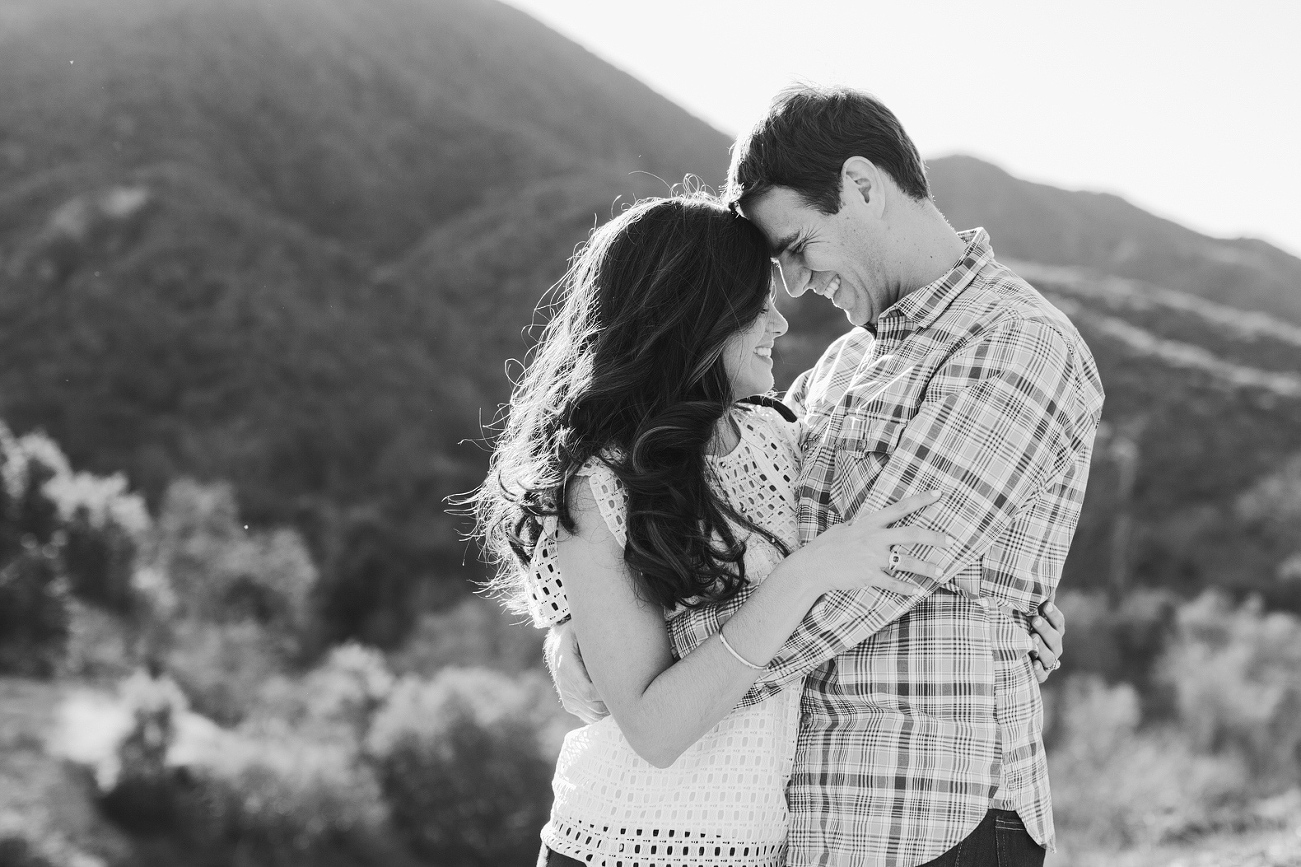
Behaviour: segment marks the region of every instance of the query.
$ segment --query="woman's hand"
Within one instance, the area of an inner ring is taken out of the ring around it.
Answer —
[[[933,492],[905,498],[891,506],[875,512],[857,515],[851,521],[829,528],[785,561],[816,580],[823,592],[873,587],[910,595],[921,591],[917,584],[896,577],[893,573],[906,572],[935,579],[941,575],[939,565],[895,551],[896,547],[924,545],[939,549],[948,547],[950,540],[944,534],[916,526],[892,528],[888,526],[940,500],[940,493]]]
[[[1050,601],[1040,606],[1040,616],[1036,616],[1031,619],[1035,648],[1029,652],[1034,661],[1033,668],[1035,676],[1039,683],[1045,682],[1051,672],[1060,667],[1060,660],[1062,655],[1066,620],[1064,613]]]

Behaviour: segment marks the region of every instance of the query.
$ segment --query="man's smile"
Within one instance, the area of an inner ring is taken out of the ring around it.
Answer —
[[[841,283],[840,277],[837,275],[822,285],[813,287],[812,291],[818,295],[834,301],[835,294],[840,287]]]

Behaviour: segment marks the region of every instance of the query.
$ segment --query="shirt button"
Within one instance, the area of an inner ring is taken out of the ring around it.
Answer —
[[[987,598],[982,597],[977,600],[977,604],[983,609],[988,609],[990,604]]]

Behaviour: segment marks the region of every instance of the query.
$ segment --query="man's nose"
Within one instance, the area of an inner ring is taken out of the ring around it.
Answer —
[[[783,284],[788,294],[792,297],[798,297],[807,292],[810,272],[806,269],[784,258],[778,261],[778,270],[781,275]]]

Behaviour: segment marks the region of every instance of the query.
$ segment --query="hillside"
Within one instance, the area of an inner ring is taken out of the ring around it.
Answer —
[[[1301,260],[1257,239],[1214,239],[1146,212],[1115,195],[1064,190],[1015,178],[997,167],[971,157],[955,156],[931,160],[926,164],[937,204],[956,227],[986,226],[1002,256],[1048,264],[1084,267],[1094,271],[1169,286],[1226,305],[1268,313],[1301,325]]]
[[[481,479],[483,453],[466,445],[509,393],[501,359],[525,355],[521,326],[588,230],[630,197],[666,189],[656,178],[722,177],[728,141],[713,129],[522,13],[490,0],[231,0],[131,0],[109,7],[79,0],[8,2],[0,32],[0,415],[20,430],[42,427],[64,444],[76,464],[97,471],[123,470],[153,499],[180,473],[235,481],[246,514],[259,523],[293,521],[308,534],[326,575],[326,600],[340,633],[381,639],[402,629],[384,609],[406,609],[414,587],[434,602],[463,592],[465,552],[442,498]]]
[[[481,440],[509,393],[508,360],[526,357],[536,305],[589,230],[636,196],[658,193],[690,171],[717,183],[727,162],[727,138],[526,15],[490,0],[126,0],[109,8],[86,0],[9,0],[0,10],[0,413],[18,431],[44,427],[82,468],[103,473],[121,470],[154,501],[177,475],[234,481],[243,513],[256,524],[292,522],[306,535],[323,573],[321,600],[332,633],[393,642],[410,625],[421,602],[441,605],[480,574],[444,499],[477,483],[487,461]],[[1024,272],[1077,319],[1099,358],[1109,388],[1108,425],[1069,577],[1081,587],[1153,582],[1191,591],[1207,583],[1264,590],[1281,605],[1301,606],[1301,591],[1286,580],[1301,538],[1241,504],[1285,476],[1301,425],[1294,388],[1301,321],[1301,261],[1260,242],[1211,240],[1115,198],[1026,183],[980,161],[954,156],[930,164],[937,200],[956,226],[986,225],[1000,257],[1040,264]],[[787,382],[845,327],[841,313],[809,297],[785,303],[793,326],[779,348],[779,383]]]

